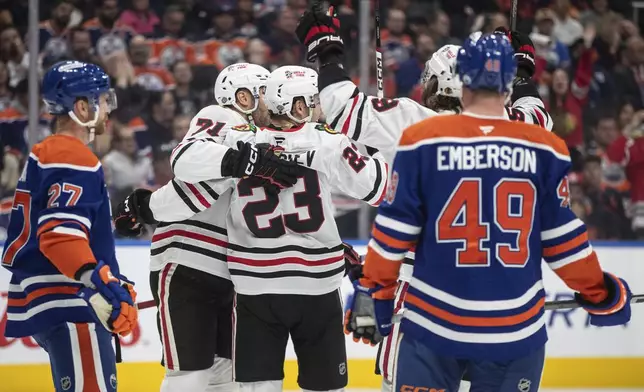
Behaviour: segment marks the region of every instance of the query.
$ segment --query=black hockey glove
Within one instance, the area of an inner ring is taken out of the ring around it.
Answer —
[[[354,249],[350,244],[343,242],[345,263],[345,275],[349,276],[349,278],[352,282],[358,280],[363,276],[362,271],[362,261],[360,256]]]
[[[516,31],[511,31],[504,27],[498,27],[495,31],[495,33],[499,33],[507,36],[510,40],[515,53],[514,56],[517,61],[518,68],[517,73],[517,77],[530,79],[534,76],[535,70],[535,50],[534,45],[529,35]]]
[[[297,181],[299,176],[303,174],[302,169],[296,163],[281,159],[275,153],[273,146],[261,146],[246,142],[238,141],[237,144],[238,151],[231,149],[227,152],[222,161],[222,176],[239,178],[254,177],[262,179],[268,188],[275,188],[279,190],[293,186]]]
[[[152,192],[145,189],[136,189],[122,202],[117,207],[114,221],[116,232],[120,235],[126,237],[135,237],[140,235],[143,228],[143,224],[154,224],[158,223],[154,218],[153,214],[149,206],[149,202]]]
[[[307,49],[307,60],[313,63],[319,56],[321,63],[324,63],[326,58],[330,56],[341,56],[344,52],[344,44],[340,34],[340,24],[339,19],[313,8],[306,11],[299,20],[296,30],[296,34],[299,40]]]

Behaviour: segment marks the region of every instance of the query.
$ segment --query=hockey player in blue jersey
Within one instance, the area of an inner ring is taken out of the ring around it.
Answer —
[[[55,133],[33,147],[16,189],[5,248],[2,257],[2,265],[12,273],[8,296],[6,337],[32,336],[49,355],[55,391],[115,392],[117,383],[115,353],[112,346],[112,334],[128,335],[137,324],[137,310],[134,304],[136,295],[132,283],[122,277],[116,260],[109,201],[100,161],[87,145],[96,134],[103,134],[109,112],[117,106],[108,75],[99,66],[73,61],[57,63],[44,75],[42,94],[50,113],[55,116]]]
[[[412,246],[416,246],[416,259],[405,302],[406,311],[400,326],[401,334],[395,356],[395,390],[405,392],[419,389],[455,392],[464,373],[470,373],[472,391],[507,392],[529,385],[531,390],[538,390],[545,357],[546,332],[544,311],[545,295],[542,279],[542,259],[576,293],[575,298],[589,314],[591,324],[598,326],[623,325],[630,320],[630,289],[624,280],[602,270],[590,244],[584,223],[570,210],[567,175],[570,168],[570,157],[564,142],[553,134],[533,125],[509,122],[503,115],[503,104],[510,89],[516,68],[511,45],[503,35],[492,34],[466,43],[457,56],[457,71],[463,83],[463,114],[432,117],[404,130],[394,163],[389,191],[375,221],[364,267],[364,276],[355,282],[356,292],[344,326],[358,337],[377,342],[392,329],[393,295],[404,255]]]

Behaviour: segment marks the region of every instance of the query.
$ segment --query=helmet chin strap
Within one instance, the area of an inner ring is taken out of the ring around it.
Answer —
[[[89,135],[88,136],[88,144],[93,143],[95,136],[95,130],[96,126],[99,116],[100,108],[98,105],[94,105],[94,118],[86,122],[81,121],[74,112],[73,110],[69,111],[68,114],[72,120],[81,126],[88,128]]]

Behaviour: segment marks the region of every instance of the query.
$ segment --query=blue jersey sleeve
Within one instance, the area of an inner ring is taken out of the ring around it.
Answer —
[[[579,292],[588,300],[595,303],[601,302],[608,295],[604,282],[603,272],[599,263],[597,256],[589,242],[586,226],[574,213],[570,208],[569,184],[567,176],[571,165],[569,156],[553,157],[548,170],[544,171],[544,188],[540,202],[540,212],[542,255],[549,267],[572,289]]]

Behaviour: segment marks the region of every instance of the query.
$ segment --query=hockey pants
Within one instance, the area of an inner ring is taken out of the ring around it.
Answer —
[[[394,383],[395,391],[406,392],[457,392],[463,375],[467,370],[471,381],[470,392],[521,392],[538,391],[545,358],[545,346],[523,357],[508,361],[465,360],[437,355],[429,348],[421,342],[403,334],[399,341],[396,358]]]
[[[36,341],[49,355],[53,381],[56,392],[82,391],[89,392],[116,392],[117,387],[115,353],[112,344],[112,335],[103,326],[92,323],[61,323],[44,332],[38,333],[33,336]]]

